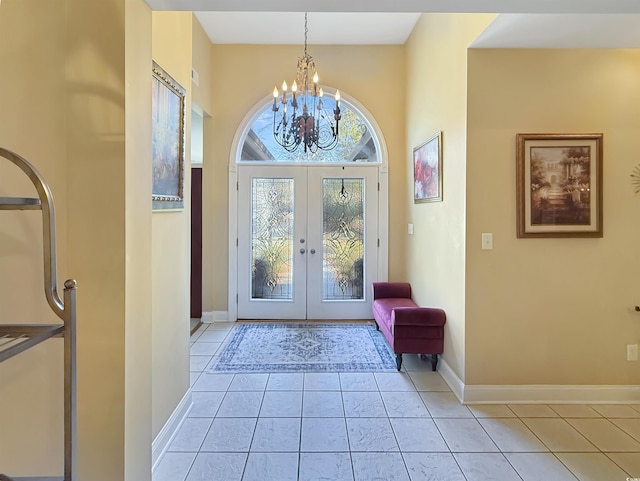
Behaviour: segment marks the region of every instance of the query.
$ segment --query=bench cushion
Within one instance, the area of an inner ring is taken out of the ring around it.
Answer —
[[[373,301],[373,306],[374,317],[380,322],[384,323],[390,331],[392,324],[391,325],[392,309],[398,307],[416,307],[416,304],[409,298],[380,298]]]

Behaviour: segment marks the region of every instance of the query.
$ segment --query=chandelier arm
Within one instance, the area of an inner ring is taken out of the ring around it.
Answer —
[[[304,153],[315,153],[319,150],[331,150],[338,144],[339,121],[341,120],[338,92],[336,96],[336,106],[333,110],[333,117],[330,116],[330,110],[325,111],[322,104],[322,90],[318,84],[318,79],[314,60],[308,53],[308,12],[305,12],[304,37],[304,57],[298,59],[296,80],[290,94],[286,91],[286,83],[283,83],[282,101],[283,109],[281,118],[278,120],[276,116],[279,110],[276,99],[278,95],[277,89],[274,89],[273,122],[273,134],[276,141],[286,152],[293,153],[303,144]],[[287,115],[287,105],[290,105],[290,120]],[[298,106],[303,110],[299,114]]]

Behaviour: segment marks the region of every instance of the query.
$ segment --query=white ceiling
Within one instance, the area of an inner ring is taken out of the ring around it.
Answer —
[[[193,10],[212,42],[238,44],[302,44],[304,40],[304,11],[309,11],[309,44],[404,44],[421,13],[455,12],[462,13],[501,13],[471,46],[478,48],[640,48],[640,0],[346,0],[325,0],[313,3],[303,0],[146,0],[153,10]]]
[[[359,44],[363,45],[376,44],[404,44],[420,15],[419,13],[321,13],[308,13],[308,44],[331,44],[338,45]],[[304,13],[296,12],[262,12],[258,13],[236,12],[208,12],[196,12],[196,16],[213,43],[250,44],[302,44],[304,40]]]
[[[476,48],[640,48],[640,14],[500,14],[478,37],[470,46]]]

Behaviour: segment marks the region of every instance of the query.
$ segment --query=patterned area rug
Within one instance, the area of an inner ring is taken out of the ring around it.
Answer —
[[[396,371],[395,359],[381,333],[377,331],[373,323],[300,323],[290,322],[276,323],[258,322],[256,323],[238,323],[229,335],[230,339],[212,364],[209,372],[367,372]]]

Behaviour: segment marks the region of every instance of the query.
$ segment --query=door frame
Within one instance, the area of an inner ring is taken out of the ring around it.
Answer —
[[[236,218],[243,217],[245,222],[238,223],[239,236],[237,245],[238,259],[237,277],[247,282],[243,287],[238,283],[237,289],[239,296],[236,306],[238,313],[243,310],[243,319],[283,319],[298,320],[306,316],[306,251],[300,253],[298,249],[307,245],[298,246],[296,242],[299,237],[306,237],[306,221],[302,223],[298,217],[306,206],[307,193],[305,188],[307,181],[307,171],[286,165],[270,166],[243,166],[239,168],[244,175],[239,175],[242,197],[238,200],[239,214]],[[259,299],[253,297],[251,272],[252,268],[252,229],[253,221],[252,214],[253,200],[252,181],[254,176],[260,178],[273,178],[289,180],[293,187],[291,191],[293,212],[291,255],[291,297],[286,299]],[[241,248],[246,249],[243,255],[238,254]],[[240,239],[240,232],[244,233]],[[241,304],[245,309],[240,309]]]
[[[370,283],[377,280],[377,265],[379,254],[378,238],[379,232],[377,225],[379,215],[373,216],[374,211],[377,215],[379,193],[377,188],[378,182],[378,170],[375,165],[353,164],[346,166],[340,166],[317,164],[307,169],[313,173],[308,176],[308,195],[315,193],[318,203],[314,205],[309,201],[308,207],[311,220],[316,222],[307,223],[307,235],[310,241],[315,239],[317,243],[318,257],[310,259],[312,265],[307,264],[307,319],[319,320],[342,319],[366,319],[371,317],[372,293]],[[363,295],[362,299],[324,299],[322,286],[323,282],[323,237],[323,178],[335,180],[342,179],[358,179],[363,181],[363,202],[364,234],[363,257],[364,261]],[[315,247],[309,243],[308,248]]]
[[[202,243],[203,235],[202,212],[202,166],[198,165],[191,168],[191,255],[190,265],[191,267],[190,274],[190,317],[193,319],[202,319],[202,284],[203,280],[202,271]]]
[[[338,319],[367,319],[371,314],[372,294],[369,285],[377,279],[378,245],[378,170],[377,165],[353,164],[338,166],[332,163],[294,164],[238,165],[239,188],[238,203],[239,208],[238,223],[239,236],[238,241],[238,317],[245,319],[321,320]],[[251,284],[252,183],[254,178],[291,179],[295,184],[293,191],[294,219],[292,232],[292,260],[291,271],[293,279],[291,297],[285,299],[253,298]],[[323,200],[323,179],[339,180],[341,178],[362,181],[363,216],[365,229],[363,233],[365,241],[363,252],[364,266],[362,283],[365,288],[361,299],[323,299],[323,261],[324,257]]]
[[[228,321],[233,322],[237,321],[238,307],[238,225],[237,219],[238,209],[238,163],[241,156],[242,142],[251,126],[253,118],[272,100],[272,95],[267,95],[252,108],[245,116],[235,134],[232,144],[228,166],[228,296],[227,315]],[[376,280],[385,282],[388,278],[389,236],[389,190],[388,167],[388,152],[382,131],[371,113],[358,101],[345,92],[341,92],[343,100],[355,108],[369,124],[380,159],[379,163],[366,164],[370,168],[377,168],[379,182],[377,235],[379,240],[379,246],[377,250],[377,273]],[[245,162],[241,165],[284,165],[280,162]],[[331,163],[330,166],[353,166],[352,162],[347,163]],[[319,163],[307,163],[312,166]]]

